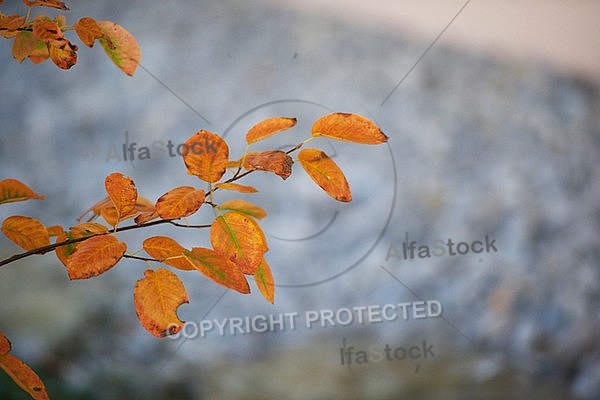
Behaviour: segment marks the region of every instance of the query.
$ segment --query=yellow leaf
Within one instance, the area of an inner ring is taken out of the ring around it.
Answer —
[[[27,251],[33,250],[50,244],[49,234],[43,223],[34,218],[23,216],[10,216],[2,224],[1,230],[11,241]]]
[[[254,143],[267,138],[277,133],[291,128],[295,126],[297,122],[296,118],[276,117],[274,118],[269,118],[262,121],[253,126],[248,132],[246,136],[246,140],[248,144]]]
[[[151,237],[144,240],[143,245],[144,250],[153,258],[173,267],[183,270],[193,270],[194,268],[187,259],[183,257],[184,252],[186,249],[173,239],[163,236],[154,236],[156,237]]]
[[[194,175],[207,182],[215,182],[219,181],[226,171],[228,165],[229,149],[226,142],[216,134],[202,130],[189,138],[185,143],[188,152],[182,156],[189,174]]]
[[[85,279],[99,275],[107,271],[117,264],[124,254],[127,247],[125,243],[118,241],[114,236],[106,235],[101,236],[95,236],[80,243],[73,254],[68,257],[66,265],[70,279]]]
[[[277,150],[269,150],[271,151],[257,152],[251,152],[247,153],[244,159],[244,168],[248,170],[258,170],[272,172],[276,174],[285,180],[291,175],[293,161],[291,157],[283,151]]]
[[[225,202],[218,207],[218,209],[226,211],[227,210],[236,211],[245,214],[249,215],[257,219],[263,219],[267,214],[265,210],[249,202],[239,199],[234,200],[230,200]]]
[[[261,262],[264,254],[268,249],[267,242],[263,232],[258,224],[253,218],[238,212],[229,212],[216,217],[211,226],[210,235],[210,240],[213,247],[216,252],[223,255],[230,261],[237,265],[244,274],[254,274]]]
[[[120,221],[125,216],[133,212],[136,206],[138,194],[133,181],[131,178],[127,177],[120,173],[112,173],[105,178],[105,188],[116,210],[117,217]]]
[[[339,113],[333,113],[320,118],[313,124],[312,131],[312,136],[324,136],[334,139],[363,144],[378,144],[387,142],[388,138],[379,128],[378,126],[368,119],[357,114]]]
[[[44,196],[37,195],[35,192],[26,185],[19,181],[15,179],[5,179],[0,181],[0,205],[5,203],[23,201],[31,199],[44,199]]]
[[[155,336],[162,337],[179,332],[183,326],[184,322],[180,320],[177,314],[177,308],[182,304],[189,302],[187,293],[183,284],[175,274],[164,268],[160,268],[156,270],[147,269],[144,273],[145,277],[137,281],[134,291],[134,302],[137,316],[143,327]]]
[[[224,256],[215,252],[214,250],[205,248],[193,248],[192,251],[185,250],[184,255],[194,268],[217,283],[244,294],[250,293],[250,288],[246,279],[239,267],[230,261]]]
[[[141,58],[141,51],[134,36],[121,26],[111,21],[98,21],[97,24],[102,31],[103,35],[98,40],[108,56],[119,68],[129,76],[133,76]]]
[[[11,344],[7,337],[1,332],[0,333],[0,356],[4,355],[10,352],[11,348]]]
[[[266,300],[273,304],[274,302],[275,286],[271,270],[268,264],[264,258],[254,274],[254,278],[256,282],[257,286],[259,290]]]
[[[156,211],[161,218],[168,220],[182,218],[192,215],[201,207],[205,199],[205,192],[202,190],[197,190],[193,187],[189,186],[183,186],[172,189],[157,200],[156,207]]]
[[[350,202],[352,198],[351,192],[347,181],[343,173],[334,161],[330,158],[321,150],[311,148],[307,148],[300,151],[298,158],[303,168],[315,183],[316,183],[328,194],[335,199],[342,202]]]
[[[18,386],[30,395],[35,400],[48,400],[49,398],[45,386],[37,374],[28,366],[18,358],[9,354],[0,356],[0,366]]]
[[[215,186],[218,188],[226,190],[237,191],[243,193],[256,193],[257,189],[251,186],[244,185],[233,183],[217,183]]]
[[[104,34],[101,28],[93,18],[89,17],[83,17],[74,24],[74,28],[78,36],[83,43],[88,47],[92,48],[96,39],[102,38]]]

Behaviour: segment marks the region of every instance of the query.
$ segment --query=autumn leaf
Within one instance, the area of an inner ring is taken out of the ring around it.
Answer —
[[[253,126],[247,133],[246,140],[248,144],[254,143],[267,138],[277,133],[291,128],[295,126],[297,122],[296,118],[277,117],[273,118],[269,118],[262,121]]]
[[[98,24],[93,18],[89,17],[83,17],[74,24],[74,28],[78,36],[83,43],[88,47],[92,48],[96,39],[102,38],[104,34],[102,30]]]
[[[143,212],[137,216],[135,217],[134,221],[137,225],[141,225],[155,219],[159,218],[159,217],[158,213],[154,210],[154,211]]]
[[[139,212],[135,210],[132,211],[127,214],[119,216],[118,212],[114,206],[106,207],[100,210],[100,214],[108,224],[114,227],[119,223],[123,221],[136,216],[139,215]]]
[[[215,134],[204,130],[201,130],[189,138],[185,143],[187,147],[188,151],[183,157],[188,173],[194,175],[207,182],[215,182],[219,181],[226,171],[228,165],[229,151],[227,144],[222,138]]]
[[[0,333],[0,356],[2,356],[9,353],[11,349],[11,344],[7,337],[1,332]]]
[[[27,251],[33,250],[50,244],[49,234],[43,223],[36,219],[24,216],[9,216],[2,224],[1,230],[12,242]]]
[[[66,265],[70,279],[87,279],[91,277],[97,276],[107,271],[117,264],[124,254],[126,250],[127,246],[124,242],[119,242],[114,236],[108,235],[96,236],[79,243],[74,253],[69,256]]]
[[[267,242],[263,232],[258,224],[253,218],[238,212],[229,212],[216,217],[211,226],[210,235],[210,240],[213,247],[216,252],[223,255],[229,260],[238,266],[244,274],[254,274],[261,262],[264,254],[268,249]]]
[[[23,201],[31,199],[36,199],[40,200],[46,198],[37,194],[31,189],[26,185],[19,181],[15,179],[9,179],[0,180],[0,204],[3,204],[13,202]]]
[[[248,170],[258,170],[272,172],[276,174],[285,180],[291,175],[293,161],[291,157],[283,151],[277,150],[268,150],[270,151],[258,152],[251,152],[247,153],[244,159],[244,168]]]
[[[17,14],[13,14],[6,16],[0,15],[0,36],[7,38],[11,38],[16,36],[18,28],[22,27],[26,20],[26,16],[21,16]]]
[[[193,267],[212,280],[219,284],[244,294],[250,293],[250,288],[244,275],[237,265],[233,263],[224,256],[211,249],[203,248],[192,248],[192,251],[185,250],[184,255]]]
[[[263,219],[267,214],[265,210],[260,207],[253,204],[244,200],[237,199],[235,200],[229,200],[218,206],[218,209],[225,211],[236,211],[240,213],[248,215],[257,219]]]
[[[156,237],[151,237],[144,240],[143,245],[144,250],[153,258],[167,265],[183,270],[193,270],[194,268],[188,260],[182,256],[186,250],[186,249],[173,239],[165,236],[154,236]]]
[[[29,7],[40,6],[47,7],[64,10],[69,10],[69,9],[64,3],[64,2],[57,0],[36,0],[38,1],[23,0],[23,4],[24,3]]]
[[[226,183],[216,183],[215,187],[226,190],[235,191],[243,193],[255,193],[259,190],[251,186],[243,185],[235,183],[228,182]]]
[[[48,45],[50,58],[58,68],[65,70],[69,69],[76,64],[77,60],[77,46],[72,44],[68,40],[63,38],[63,39],[50,42]]]
[[[37,41],[35,49],[30,53],[28,57],[30,61],[34,64],[38,64],[45,61],[50,57],[50,53],[47,44],[42,41]]]
[[[259,290],[266,300],[273,304],[274,302],[275,286],[271,270],[268,264],[264,258],[254,274],[254,278],[256,283]]]
[[[35,400],[48,400],[49,398],[45,386],[37,374],[28,366],[18,358],[10,354],[5,354],[0,356],[0,366],[17,385],[31,396]]]
[[[64,36],[62,31],[56,22],[47,20],[38,20],[33,22],[32,27],[32,32],[34,37],[47,43],[56,40],[62,39]]]
[[[182,218],[189,216],[196,212],[202,205],[205,199],[205,192],[202,190],[198,190],[190,186],[183,186],[172,189],[157,200],[156,207],[156,211],[161,218],[168,220]]]
[[[378,126],[368,119],[357,114],[341,113],[333,113],[320,118],[313,124],[312,131],[312,136],[324,136],[334,139],[363,144],[378,144],[387,142],[388,138],[379,128]]]
[[[343,173],[337,165],[327,154],[320,150],[312,148],[308,148],[300,151],[298,158],[303,168],[315,183],[316,183],[328,194],[335,199],[342,202],[350,202],[352,197],[349,185]]]
[[[47,50],[47,46],[42,40],[36,39],[30,31],[19,31],[16,35],[12,47],[12,55],[16,61],[21,62],[26,58],[33,54],[38,47],[42,47]]]
[[[182,328],[184,324],[177,315],[177,308],[182,304],[189,302],[187,293],[183,284],[177,276],[177,275],[164,268],[159,268],[156,270],[147,269],[144,273],[145,277],[137,281],[134,290],[134,302],[137,316],[143,327],[153,335],[158,337],[162,337],[179,332]]]
[[[119,68],[129,76],[133,76],[141,58],[141,52],[135,37],[124,28],[116,23],[109,21],[98,21],[97,24],[103,34],[98,40],[108,56]]]
[[[85,222],[72,227],[70,230],[73,236],[77,238],[108,233],[109,231],[107,227],[99,223],[93,222]]]
[[[69,243],[71,244],[61,246],[56,248],[55,251],[57,257],[62,264],[67,268],[67,263],[68,259],[75,251],[79,243]],[[61,228],[61,230],[58,234],[55,243],[61,243],[70,239],[73,238],[72,235],[68,236],[66,232]]]
[[[123,175],[123,174],[115,172],[107,176],[105,180],[105,188],[116,210],[118,219],[120,219],[134,211],[138,195],[135,185],[132,179]]]

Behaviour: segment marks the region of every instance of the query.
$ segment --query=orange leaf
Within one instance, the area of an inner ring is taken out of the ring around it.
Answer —
[[[50,244],[49,234],[43,223],[34,218],[23,216],[10,216],[2,224],[1,230],[11,241],[27,251],[33,250]]]
[[[210,240],[213,247],[218,254],[222,254],[229,260],[238,266],[244,274],[254,274],[261,262],[264,254],[268,249],[267,242],[263,232],[258,224],[253,218],[238,212],[229,212],[216,217],[211,226],[210,235]]]
[[[116,23],[109,21],[98,21],[97,23],[103,34],[98,40],[108,56],[115,64],[119,68],[129,76],[133,76],[141,58],[141,52],[135,37],[124,28]]]
[[[239,199],[234,200],[230,200],[225,202],[218,207],[221,210],[227,210],[236,211],[253,217],[257,219],[263,219],[267,214],[265,210],[249,202]]]
[[[183,157],[188,173],[194,175],[207,182],[215,182],[219,181],[226,171],[228,165],[229,151],[227,144],[222,138],[215,134],[204,130],[201,130],[189,138],[185,143],[187,147],[188,151]]]
[[[47,44],[42,41],[37,41],[35,49],[31,53],[28,57],[33,64],[38,64],[46,60],[50,57],[50,53]]]
[[[271,151],[257,152],[251,152],[247,153],[244,159],[244,168],[248,170],[260,170],[275,173],[283,179],[287,179],[291,174],[293,161],[291,157],[283,151],[277,150],[269,150]]]
[[[58,225],[54,225],[47,228],[48,234],[49,232],[49,236],[52,237],[58,236],[61,232],[65,232],[64,231],[62,227]]]
[[[185,250],[184,255],[193,267],[217,283],[244,294],[250,293],[250,288],[246,279],[239,267],[230,261],[224,256],[215,252],[214,250],[205,248],[192,248],[192,251]]]
[[[92,212],[92,217],[87,221],[91,221],[103,214],[102,213],[102,209],[107,208],[112,208],[113,210],[110,215],[111,217],[114,213],[114,219],[116,219],[116,210],[113,206],[112,200],[108,197],[107,197],[92,206],[76,219],[80,221],[84,216],[90,212]],[[135,206],[135,211],[140,212],[154,212],[154,205],[151,201],[146,198],[142,196],[138,196]],[[131,216],[136,214],[132,212]],[[123,220],[124,218],[120,219]]]
[[[147,212],[143,212],[137,216],[134,220],[137,225],[141,225],[159,217],[158,213],[155,211],[149,211]]]
[[[194,268],[183,256],[184,252],[186,249],[173,239],[163,236],[154,236],[146,239],[143,243],[144,250],[153,258],[173,267],[183,270],[193,270]]]
[[[55,252],[60,262],[66,267],[68,259],[75,251],[79,243],[73,243],[71,244],[65,245],[55,248]],[[56,243],[60,243],[65,241],[69,239],[66,232],[61,228],[61,232],[57,236]]]
[[[342,202],[350,202],[352,198],[351,192],[347,181],[343,173],[334,161],[330,158],[323,151],[312,148],[308,148],[300,151],[298,158],[301,164],[304,169],[314,182],[318,184],[325,192],[335,199]]]
[[[125,215],[119,216],[115,207],[111,206],[109,207],[105,207],[100,210],[100,214],[108,224],[114,227],[119,223],[130,218],[137,216],[140,213],[134,210]]]
[[[320,118],[313,124],[312,131],[312,136],[324,136],[329,138],[363,144],[378,144],[387,142],[388,138],[379,128],[378,126],[368,119],[357,114],[341,113],[333,113]]]
[[[121,259],[125,252],[127,247],[125,243],[118,241],[114,236],[106,235],[101,236],[95,236],[80,243],[73,254],[68,257],[66,268],[70,279],[87,279],[91,277],[97,276],[109,270]]]
[[[100,27],[94,19],[90,17],[83,17],[74,24],[74,28],[78,36],[83,43],[90,48],[93,47],[95,40],[103,37],[104,34]]]
[[[46,44],[40,40],[36,39],[30,31],[19,31],[16,35],[12,47],[12,54],[16,61],[21,62],[30,55],[37,49],[38,45],[42,46],[46,49]]]
[[[0,181],[0,204],[12,202],[24,201],[30,199],[44,199],[44,196],[37,195],[34,191],[27,186],[21,182],[15,179],[5,179]]]
[[[0,356],[4,355],[10,352],[11,348],[11,344],[7,337],[1,332],[0,333]]]
[[[274,118],[269,118],[262,121],[253,126],[248,132],[246,136],[246,140],[248,144],[254,143],[267,138],[277,133],[291,128],[295,126],[297,122],[297,118],[276,117]]]
[[[64,10],[69,10],[67,6],[61,1],[57,0],[36,0],[38,1],[23,0],[23,4],[24,3],[29,7],[37,6],[41,6]]]
[[[144,273],[145,277],[137,281],[134,291],[134,302],[137,315],[143,327],[155,336],[162,337],[179,332],[185,323],[177,317],[177,308],[182,304],[189,302],[187,293],[183,284],[177,276],[177,275],[164,268],[160,268],[156,270],[147,269]]]
[[[77,56],[76,52],[78,48],[67,40],[63,38],[63,39],[51,41],[48,45],[49,49],[49,54],[50,58],[58,68],[65,70],[69,69],[76,64],[77,60]]]
[[[44,385],[40,378],[31,368],[18,358],[9,354],[0,356],[0,366],[18,386],[30,395],[35,400],[48,400],[49,398]]]
[[[215,186],[218,188],[226,190],[237,191],[243,193],[255,193],[259,190],[251,186],[244,185],[233,183],[217,183]]]
[[[256,282],[258,289],[262,293],[266,300],[273,304],[274,303],[275,287],[273,278],[271,270],[264,257],[261,263],[254,274],[254,278]]]
[[[189,186],[183,186],[172,189],[157,200],[156,207],[156,211],[161,218],[167,220],[183,218],[193,214],[201,207],[205,199],[205,192],[202,190],[197,190],[193,187]]]
[[[136,204],[138,195],[133,181],[131,178],[127,177],[120,173],[112,173],[105,178],[105,188],[115,208],[118,219],[120,219],[134,211]]]
[[[99,223],[93,222],[86,222],[75,226],[70,229],[72,236],[76,238],[95,235],[108,233],[109,231],[107,227]]]

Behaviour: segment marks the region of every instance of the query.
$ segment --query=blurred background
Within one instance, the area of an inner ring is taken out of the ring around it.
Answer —
[[[187,174],[179,156],[121,162],[110,155],[111,145],[119,151],[126,142],[149,147],[156,141],[180,143],[202,128],[226,137],[233,157],[243,154],[245,133],[254,123],[271,116],[298,117],[297,127],[256,145],[256,149],[287,148],[307,138],[314,120],[332,111],[359,113],[375,121],[390,138],[387,145],[367,146],[317,139],[310,144],[329,153],[346,174],[355,199],[339,205],[310,181],[296,163],[290,179],[255,173],[243,182],[261,190],[253,195],[221,195],[219,201],[240,197],[264,207],[270,215],[261,223],[269,241],[268,259],[277,285],[274,306],[263,299],[251,281],[252,295],[231,292],[196,273],[182,274],[191,302],[178,308],[181,320],[195,321],[327,310],[437,299],[443,306],[442,317],[329,326],[299,324],[292,330],[220,336],[215,330],[202,339],[155,339],[142,328],[135,315],[132,291],[147,265],[127,259],[99,278],[72,282],[53,254],[31,257],[0,268],[0,328],[13,342],[13,352],[40,373],[53,399],[531,399],[595,399],[600,397],[600,162],[600,3],[588,1],[377,1],[184,1],[172,2],[70,2],[69,23],[85,16],[115,21],[135,35],[142,50],[141,67],[131,79],[116,68],[97,45],[91,50],[70,36],[79,47],[77,66],[63,72],[48,61],[38,66],[12,60],[10,40],[0,40],[3,105],[0,109],[0,178],[18,178],[47,199],[1,206],[0,218],[26,214],[51,225],[75,226],[77,216],[104,196],[104,176],[116,170],[134,178],[141,195],[153,200],[177,185],[205,185]],[[498,251],[407,260],[389,256],[391,244],[401,251],[407,236],[421,245],[438,240],[469,243],[490,236]],[[372,345],[409,348],[426,340],[436,357],[341,365],[340,347],[366,350]],[[159,227],[121,234],[135,251],[146,236],[168,234],[187,247],[208,245],[208,232]],[[0,399],[27,399],[27,395],[0,373]],[[0,237],[0,259],[22,252],[4,237]],[[25,12],[22,2],[4,2],[2,13]],[[203,208],[190,221],[205,224],[213,215]],[[411,71],[412,67],[443,31],[443,35]]]

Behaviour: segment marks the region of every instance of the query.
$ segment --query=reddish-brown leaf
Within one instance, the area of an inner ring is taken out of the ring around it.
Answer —
[[[61,39],[64,37],[63,33],[59,26],[55,21],[43,20],[35,20],[32,25],[32,32],[34,37],[45,42],[49,43],[49,42]]]
[[[11,348],[11,344],[7,337],[1,332],[0,333],[0,356],[4,355],[10,352]]]
[[[258,152],[251,152],[247,153],[244,159],[244,168],[248,170],[258,170],[272,172],[276,174],[285,180],[291,175],[293,161],[291,157],[283,151],[277,150],[268,150],[270,151]]]
[[[213,247],[217,253],[223,255],[229,260],[238,266],[244,274],[254,274],[261,262],[264,254],[268,249],[267,242],[263,232],[259,225],[253,218],[238,212],[229,212],[216,217],[211,226],[210,235],[210,240]]]
[[[194,268],[187,259],[183,256],[186,249],[173,239],[163,236],[154,236],[146,239],[143,243],[144,250],[153,258],[173,267],[183,270],[193,270]]]
[[[143,327],[153,335],[158,337],[162,337],[179,332],[182,328],[184,324],[177,315],[177,308],[182,304],[189,302],[187,293],[183,284],[176,274],[164,268],[159,268],[156,270],[147,269],[144,273],[145,277],[137,281],[134,291],[134,302],[137,316]]]
[[[332,159],[327,156],[327,154],[320,150],[312,148],[308,148],[300,151],[298,158],[303,168],[315,183],[316,183],[328,194],[335,199],[342,202],[350,202],[352,197],[349,185],[342,171]]]
[[[201,207],[205,199],[205,192],[202,190],[198,190],[190,186],[181,186],[173,189],[163,195],[157,200],[156,207],[156,211],[161,218],[169,220],[172,219],[184,218],[193,214]]]
[[[107,271],[117,264],[124,254],[127,247],[124,242],[119,242],[114,236],[108,235],[95,236],[80,243],[73,254],[68,257],[66,265],[70,279],[85,279],[99,275]]]
[[[244,294],[250,293],[250,288],[246,279],[239,267],[230,261],[224,256],[215,252],[214,250],[205,248],[192,248],[192,251],[185,250],[184,255],[193,267],[217,283]]]
[[[254,278],[256,282],[257,286],[259,290],[266,300],[273,304],[274,302],[275,290],[275,286],[274,281],[271,270],[268,264],[264,258],[254,274]]]
[[[11,241],[27,251],[33,250],[50,244],[49,234],[43,223],[36,219],[24,216],[11,216],[3,221],[1,229],[2,231]]]
[[[118,67],[129,76],[133,76],[141,58],[141,52],[138,44],[134,36],[121,26],[111,21],[97,21],[97,25],[101,28],[102,36],[98,40],[108,56],[113,62]]]
[[[29,7],[40,6],[47,7],[64,10],[69,10],[67,6],[66,6],[64,2],[57,0],[39,0],[33,1],[27,0],[23,0],[23,4],[24,3]]]
[[[257,219],[263,219],[267,214],[265,210],[251,203],[244,200],[238,199],[230,200],[225,202],[219,206],[218,205],[218,209],[226,211],[236,211],[241,213],[246,214]]]
[[[235,183],[217,183],[215,186],[218,188],[226,190],[235,191],[243,193],[255,193],[259,190],[251,186],[243,185]]]
[[[104,34],[102,30],[98,24],[93,18],[89,17],[83,17],[74,24],[74,28],[78,36],[83,43],[90,48],[93,47],[95,40],[102,38]]]
[[[22,27],[26,20],[26,16],[21,16],[17,14],[13,14],[6,16],[0,15],[0,36],[7,38],[11,38],[16,36],[18,28]]]
[[[324,136],[329,138],[363,144],[378,144],[387,142],[388,138],[379,128],[376,124],[364,117],[357,114],[341,113],[333,113],[320,118],[313,124],[312,131],[312,136]]]
[[[23,201],[31,199],[44,199],[44,197],[37,194],[31,189],[26,185],[19,181],[15,179],[5,179],[0,181],[0,205],[5,203]]]
[[[194,175],[207,182],[215,182],[219,181],[226,171],[228,165],[229,151],[228,145],[222,138],[215,134],[204,130],[201,130],[189,138],[185,143],[188,151],[183,157],[188,173]]]
[[[136,204],[138,195],[137,190],[133,181],[131,178],[127,177],[120,173],[112,173],[105,178],[105,188],[116,210],[117,216],[120,219],[134,211]]]
[[[49,398],[44,384],[36,373],[20,359],[10,354],[6,354],[1,356],[0,357],[0,366],[15,383],[35,400],[48,400]]]
[[[291,128],[295,126],[297,122],[297,118],[275,117],[273,118],[269,118],[262,121],[253,126],[248,132],[246,136],[246,140],[248,144],[254,143],[267,138],[277,133]]]

